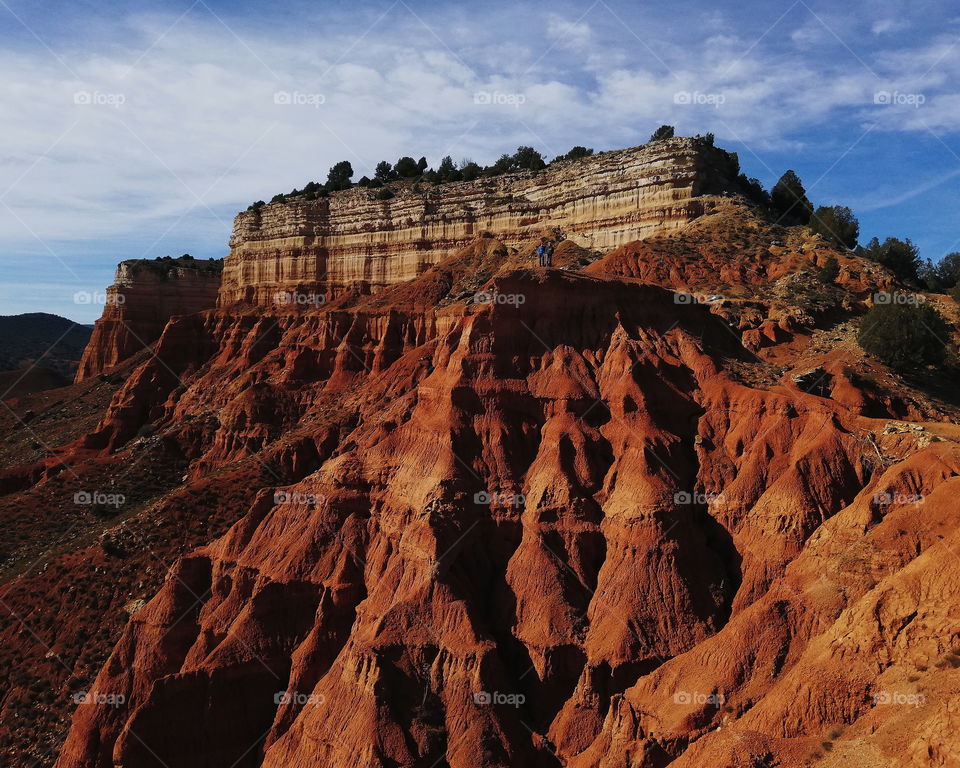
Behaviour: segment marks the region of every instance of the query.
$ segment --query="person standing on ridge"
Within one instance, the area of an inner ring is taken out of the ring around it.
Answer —
[[[546,244],[545,253],[545,266],[552,267],[552,259],[554,251],[554,245],[552,241]]]
[[[543,267],[546,266],[546,244],[542,239],[536,250],[537,254],[539,258],[539,266]]]

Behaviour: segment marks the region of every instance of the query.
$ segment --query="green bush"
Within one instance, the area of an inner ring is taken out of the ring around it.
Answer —
[[[889,237],[881,244],[878,239],[874,236],[865,248],[861,248],[857,253],[888,268],[900,279],[913,282],[919,280],[919,270],[921,265],[918,248],[908,239],[902,241],[897,238]]]
[[[659,141],[666,139],[674,138],[675,132],[674,126],[668,125],[661,125],[650,137],[649,142]]]
[[[820,206],[816,210],[810,220],[810,228],[825,239],[837,245],[850,249],[856,246],[859,233],[859,222],[849,207],[841,206]]]
[[[923,265],[919,270],[919,278],[929,290],[936,292],[946,292],[960,282],[960,252],[953,252],[944,257],[939,263],[934,264],[930,259],[926,259]]]
[[[440,182],[447,182],[458,181],[462,179],[462,174],[456,167],[452,158],[449,155],[442,158],[437,171]]]
[[[398,175],[394,172],[392,164],[386,161],[380,161],[375,168],[374,179],[384,184],[397,179]]]
[[[796,173],[792,170],[787,170],[772,189],[770,194],[772,207],[778,216],[778,222],[789,225],[794,224],[803,225],[809,222],[813,213],[813,207],[806,195],[805,189]]]
[[[388,187],[382,187],[378,192],[376,196],[377,200],[387,200],[393,198],[396,194]]]
[[[920,302],[911,294],[877,294],[886,297],[883,303],[875,303],[861,321],[857,341],[863,350],[898,371],[905,372],[927,365],[943,363],[946,356],[949,327],[936,310],[928,304]]]
[[[513,155],[514,167],[518,170],[542,170],[546,165],[540,152],[529,146],[519,146],[517,152]]]
[[[337,163],[330,168],[326,184],[326,188],[332,191],[337,190],[348,189],[351,184],[350,180],[354,172],[349,161],[344,160]]]
[[[402,156],[394,166],[395,173],[402,178],[413,178],[422,174],[416,161],[411,157],[407,156]]]
[[[569,160],[574,160],[584,158],[595,154],[593,149],[578,145],[570,149],[566,154],[556,157],[553,162]]]
[[[472,161],[466,161],[463,165],[460,171],[463,181],[472,181],[480,177],[483,169],[476,163]]]

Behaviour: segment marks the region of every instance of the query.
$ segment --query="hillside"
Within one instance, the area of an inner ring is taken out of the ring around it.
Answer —
[[[45,313],[28,313],[14,316],[0,316],[0,378],[4,383],[2,392],[9,390],[8,396],[15,396],[68,383],[75,375],[82,353],[90,338],[91,329],[59,316]],[[20,372],[15,375],[3,372]]]
[[[0,711],[3,764],[68,768],[531,767],[604,768],[950,765],[957,760],[960,624],[951,595],[960,582],[960,533],[955,525],[960,439],[951,369],[899,376],[856,347],[855,327],[876,293],[896,285],[889,272],[798,227],[776,227],[738,196],[697,194],[697,215],[599,250],[559,225],[531,220],[515,231],[481,232],[429,264],[376,286],[343,283],[324,303],[273,301],[268,291],[296,285],[260,276],[288,274],[293,251],[260,249],[257,270],[242,270],[243,254],[230,255],[224,269],[251,281],[241,300],[225,286],[215,308],[169,315],[155,341],[72,386],[23,398],[0,417],[4,456],[0,520],[8,533],[0,564],[8,613],[0,618],[0,677],[11,682]],[[543,233],[561,240],[551,269],[536,266],[531,251]],[[823,285],[814,274],[830,256],[841,265],[836,282]],[[957,309],[940,297],[928,296],[955,322]]]

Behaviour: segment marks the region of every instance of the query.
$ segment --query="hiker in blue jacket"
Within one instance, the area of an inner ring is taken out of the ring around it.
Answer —
[[[541,241],[536,250],[537,254],[539,258],[539,266],[543,267],[547,266],[546,261],[547,247],[544,241]]]

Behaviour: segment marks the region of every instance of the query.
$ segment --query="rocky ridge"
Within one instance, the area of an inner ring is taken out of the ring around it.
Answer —
[[[705,212],[704,195],[736,190],[737,158],[699,139],[678,138],[559,163],[542,170],[440,185],[399,185],[395,198],[377,200],[375,190],[356,188],[320,200],[279,203],[240,213],[235,221],[218,305],[225,306],[241,301],[264,304],[287,292],[333,298],[347,291],[374,292],[392,284],[409,281],[486,231],[514,249],[540,231],[553,229],[588,249],[602,251],[683,224]]]
[[[737,199],[706,198],[703,217],[599,257],[572,237],[558,249],[555,269],[530,268],[530,241],[479,237],[406,282],[342,294],[323,306],[236,302],[169,321],[152,350],[124,366],[98,422],[38,459],[4,502],[41,508],[78,483],[99,476],[125,488],[121,468],[143,457],[160,469],[156,493],[101,527],[100,539],[51,556],[42,571],[21,569],[8,600],[41,642],[8,617],[0,626],[4,648],[60,661],[33,662],[58,697],[76,675],[86,687],[58,761],[59,768],[288,766],[660,768],[664,766],[955,765],[960,624],[949,595],[960,581],[954,499],[960,460],[956,409],[905,385],[887,387],[888,373],[852,346],[848,326],[891,275],[796,228],[774,227]],[[93,681],[67,589],[77,581],[123,617],[109,627],[112,651]],[[53,434],[56,406],[28,402],[36,435]],[[809,277],[831,255],[842,263],[837,285],[824,286]],[[4,706],[29,700],[26,680]]]
[[[196,313],[215,306],[221,283],[222,261],[142,259],[122,262],[117,267],[114,283],[106,289],[103,315],[96,322],[91,340],[84,351],[76,376],[78,382],[105,371],[156,341],[169,320],[175,316]]]

